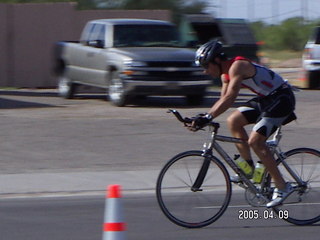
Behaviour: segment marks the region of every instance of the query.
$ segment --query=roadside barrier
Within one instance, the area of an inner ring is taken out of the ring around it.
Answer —
[[[103,240],[126,240],[126,225],[124,221],[123,214],[121,195],[121,186],[119,185],[109,185],[107,191],[106,198],[106,202],[104,218],[103,235]]]

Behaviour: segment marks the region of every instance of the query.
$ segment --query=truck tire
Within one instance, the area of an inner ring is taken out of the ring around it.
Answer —
[[[62,73],[58,78],[58,90],[59,96],[60,96],[66,99],[72,99],[74,96],[76,90],[77,84],[71,82],[71,80],[65,76],[66,75]]]
[[[124,84],[121,78],[120,77],[118,72],[114,71],[110,73],[110,76],[108,90],[108,96],[111,103],[116,106],[121,107],[125,106],[127,102],[128,98],[128,97],[125,93]]]
[[[309,83],[309,88],[311,89],[315,89],[319,87],[320,87],[320,71],[309,71],[307,75]]]
[[[205,92],[197,94],[189,95],[186,96],[187,104],[191,106],[195,106],[200,105],[203,103],[204,99]]]

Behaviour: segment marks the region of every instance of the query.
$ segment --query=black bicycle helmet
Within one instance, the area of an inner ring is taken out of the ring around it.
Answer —
[[[215,40],[212,40],[208,42],[199,47],[199,48],[196,52],[195,62],[205,68],[207,68],[209,63],[209,62],[213,62],[215,57],[220,56],[222,52],[222,44],[219,42]]]

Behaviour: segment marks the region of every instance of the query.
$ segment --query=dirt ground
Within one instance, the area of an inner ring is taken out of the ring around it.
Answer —
[[[272,67],[281,68],[301,68],[302,66],[302,60],[301,58],[297,58],[295,59],[290,59],[285,61],[279,62],[274,62]]]
[[[267,66],[271,68],[301,68],[302,66],[302,59],[300,58],[289,59],[284,61],[277,60],[266,58],[260,58],[261,64]]]
[[[294,58],[296,59],[291,59],[284,61],[270,61],[268,65],[270,67],[276,70],[283,78],[288,80],[292,85],[299,87],[304,88],[306,83],[301,80],[305,79],[305,72],[303,71],[302,64],[302,59],[300,58]]]

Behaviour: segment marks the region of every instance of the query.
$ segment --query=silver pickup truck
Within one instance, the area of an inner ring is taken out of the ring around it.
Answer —
[[[56,72],[58,77],[58,89],[61,96],[67,98],[73,98],[77,85],[88,85],[107,89],[107,94],[111,102],[117,106],[125,106],[133,96],[164,95],[179,95],[186,96],[189,104],[200,104],[205,94],[206,88],[213,83],[212,79],[203,73],[202,69],[194,63],[195,51],[185,47],[180,41],[178,32],[175,26],[168,22],[155,20],[135,19],[103,19],[88,22],[84,29],[79,42],[60,42],[56,44],[55,49]]]

